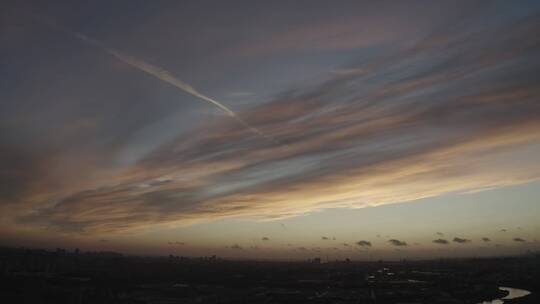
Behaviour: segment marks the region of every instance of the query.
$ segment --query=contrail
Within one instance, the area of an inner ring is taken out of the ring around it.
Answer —
[[[180,80],[167,71],[161,68],[148,63],[129,55],[125,54],[98,41],[80,33],[66,28],[54,23],[48,22],[51,25],[74,36],[80,40],[88,44],[96,47],[115,57],[119,60],[135,68],[153,76],[158,79],[163,81],[191,95],[208,102],[219,108],[228,115],[234,119],[252,132],[258,135],[277,143],[280,143],[277,140],[265,134],[256,128],[250,125],[242,119],[233,111],[218,101],[199,92],[190,85]]]

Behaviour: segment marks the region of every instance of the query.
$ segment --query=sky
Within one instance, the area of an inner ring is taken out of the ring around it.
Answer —
[[[536,1],[265,1],[46,1],[6,1],[0,11],[0,245],[93,250],[110,250],[134,254],[202,256],[260,259],[352,258],[360,260],[525,254],[540,249],[540,3]]]

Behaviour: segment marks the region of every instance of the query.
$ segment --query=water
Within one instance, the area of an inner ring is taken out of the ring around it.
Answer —
[[[500,290],[507,291],[508,295],[499,299],[495,299],[490,301],[485,301],[478,304],[503,304],[504,300],[508,300],[523,297],[528,295],[532,292],[526,290],[507,287],[499,287]]]

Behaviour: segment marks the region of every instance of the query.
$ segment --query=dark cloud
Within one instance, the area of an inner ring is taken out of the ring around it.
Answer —
[[[450,243],[447,240],[443,239],[435,239],[437,240],[433,240],[432,242],[438,244],[446,245]]]
[[[394,246],[407,246],[407,243],[406,242],[395,239],[392,239],[388,240],[389,243]]]
[[[322,240],[329,240],[329,238],[325,236],[321,237]]]
[[[453,240],[453,242],[463,244],[463,243],[467,243],[471,242],[471,240],[463,238],[455,237]]]
[[[271,240],[267,237],[262,237],[262,241],[268,241]]]
[[[526,242],[524,239],[517,237],[512,239],[514,240],[512,241],[519,242]]]
[[[228,248],[238,250],[243,250],[243,246],[242,248],[241,246],[237,244],[234,244]]]
[[[501,229],[500,232],[507,232],[507,229]]]
[[[486,237],[482,237],[482,241],[485,242],[489,242],[492,240],[490,238]]]
[[[363,247],[371,247],[372,245],[373,244],[369,241],[363,240],[356,242],[357,245]]]

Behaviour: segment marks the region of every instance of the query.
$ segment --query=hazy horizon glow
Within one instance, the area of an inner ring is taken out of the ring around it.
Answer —
[[[31,2],[11,4],[1,15],[4,26],[0,32],[0,51],[2,55],[0,121],[0,222],[2,243],[29,246],[64,246],[154,254],[216,255],[233,257],[294,259],[321,255],[362,259],[506,255],[538,250],[540,179],[540,5],[534,1],[515,4],[502,2],[410,3],[329,2],[253,4],[236,0],[230,3],[97,2],[78,6],[66,1],[47,6]],[[42,20],[54,20],[55,27]]]

